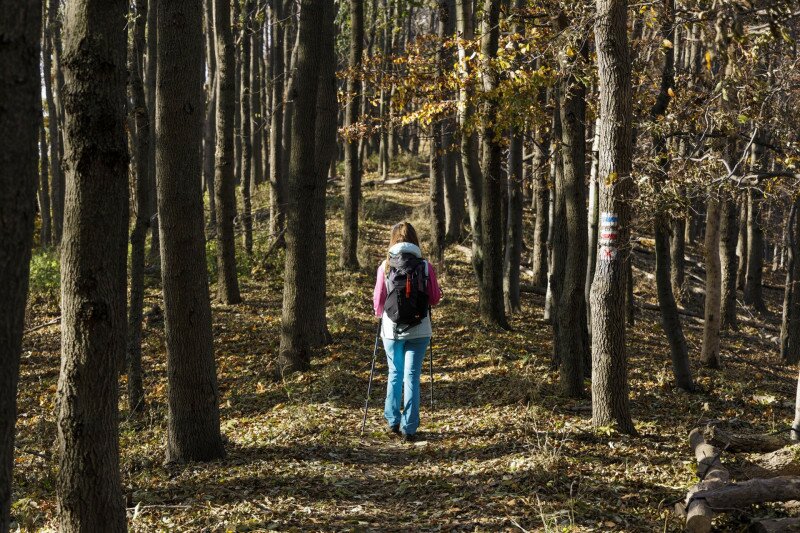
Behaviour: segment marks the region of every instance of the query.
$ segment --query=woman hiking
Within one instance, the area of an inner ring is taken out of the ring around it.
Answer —
[[[432,335],[430,307],[439,303],[442,295],[434,267],[423,258],[416,231],[409,222],[400,222],[393,227],[387,257],[378,268],[374,292],[374,314],[381,319],[381,335],[387,357],[389,371],[384,413],[388,430],[395,434],[402,434],[404,440],[411,443],[417,440],[416,432],[419,425],[420,397],[420,377],[424,357]],[[404,398],[401,416],[401,393]]]

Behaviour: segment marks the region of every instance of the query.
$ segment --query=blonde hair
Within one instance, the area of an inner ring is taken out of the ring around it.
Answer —
[[[390,249],[396,244],[402,242],[407,242],[419,246],[419,241],[415,228],[408,222],[404,221],[394,225],[391,230],[391,234],[389,248]],[[389,253],[387,249],[387,255],[384,266],[385,274],[388,277],[389,267]]]

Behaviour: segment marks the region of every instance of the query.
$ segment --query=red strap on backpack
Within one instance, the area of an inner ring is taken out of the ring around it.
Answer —
[[[406,298],[410,298],[411,288],[411,277],[409,274],[406,279]]]

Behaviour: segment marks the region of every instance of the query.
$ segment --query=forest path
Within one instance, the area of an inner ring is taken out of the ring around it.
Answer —
[[[244,303],[236,306],[214,305],[214,332],[222,403],[221,416],[229,456],[220,462],[182,466],[163,466],[166,380],[162,322],[156,316],[147,322],[145,344],[146,389],[151,408],[143,420],[129,420],[121,398],[121,465],[130,508],[129,524],[131,531],[402,530],[656,531],[680,531],[680,523],[671,516],[671,504],[695,481],[685,436],[700,416],[737,417],[762,430],[773,430],[791,419],[795,372],[775,365],[775,347],[766,335],[748,327],[723,339],[723,370],[715,374],[692,366],[705,393],[691,395],[672,389],[668,352],[656,313],[643,310],[628,338],[633,416],[641,436],[628,438],[608,428],[591,429],[588,400],[566,400],[557,395],[557,373],[550,368],[551,328],[541,320],[542,297],[523,293],[523,312],[512,319],[513,331],[489,331],[477,320],[477,296],[471,267],[457,251],[448,252],[440,278],[446,296],[434,314],[435,410],[429,410],[427,369],[422,381],[421,442],[407,445],[384,431],[385,357],[380,349],[366,435],[359,437],[376,324],[370,308],[375,271],[384,254],[391,225],[407,217],[421,232],[425,250],[427,181],[364,190],[361,272],[349,275],[337,269],[341,227],[341,200],[338,187],[329,188],[328,247],[329,326],[335,341],[318,355],[310,372],[276,382],[271,374],[279,337],[282,277],[279,268],[282,252],[264,257],[270,243],[263,228],[258,230],[254,258],[239,257]],[[52,455],[55,430],[53,403],[58,367],[58,329],[52,326],[26,336],[20,399],[17,507],[31,530],[53,524],[54,506]],[[637,297],[654,303],[647,253],[636,259]],[[44,300],[34,298],[30,313],[34,323],[45,323],[55,312]],[[699,354],[700,330],[685,322],[692,358]],[[158,279],[148,278],[147,309],[159,302]],[[263,191],[255,199],[255,206],[268,205]]]

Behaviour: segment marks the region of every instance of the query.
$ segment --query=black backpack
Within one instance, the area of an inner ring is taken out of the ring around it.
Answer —
[[[389,272],[386,278],[387,296],[384,308],[387,316],[396,324],[405,326],[397,332],[402,333],[419,324],[428,315],[429,303],[429,298],[427,290],[428,276],[428,266],[425,260],[410,253],[402,253],[389,257]]]

